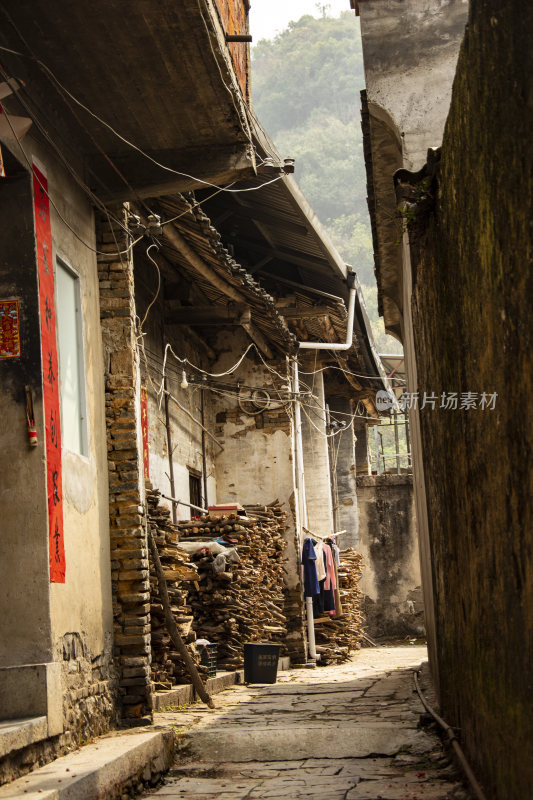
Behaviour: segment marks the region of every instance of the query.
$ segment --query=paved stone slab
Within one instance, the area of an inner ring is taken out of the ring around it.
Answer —
[[[423,707],[413,689],[412,670],[419,667],[426,654],[423,647],[399,647],[362,650],[346,665],[308,670],[293,670],[281,676],[274,686],[238,687],[217,697],[215,712],[196,706],[183,714],[163,715],[162,722],[174,725],[178,738],[178,758],[165,786],[153,795],[164,800],[299,800],[441,800],[465,800],[465,795],[435,735],[418,727]]]

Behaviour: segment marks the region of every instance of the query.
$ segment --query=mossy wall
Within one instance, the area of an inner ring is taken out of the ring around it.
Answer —
[[[413,248],[413,307],[420,392],[497,392],[495,410],[420,410],[435,579],[442,713],[454,725],[489,798],[519,800],[532,796],[533,778],[533,542],[531,453],[533,440],[531,401],[533,394],[532,343],[533,132],[533,5],[520,0],[471,0],[469,23],[461,52],[444,140],[436,205]]]

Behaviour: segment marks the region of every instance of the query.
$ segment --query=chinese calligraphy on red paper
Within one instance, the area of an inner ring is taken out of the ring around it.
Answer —
[[[33,166],[34,208],[39,284],[39,300],[41,324],[41,345],[43,372],[43,393],[46,428],[46,450],[50,569],[50,581],[60,583],[65,583],[65,559],[63,525],[63,508],[59,387],[58,382],[58,357],[56,337],[56,321],[54,291],[54,273],[52,263],[52,243],[46,178],[34,164]]]
[[[20,333],[19,310],[19,304],[17,300],[2,300],[0,303],[0,359],[6,359],[17,358],[21,356]]]

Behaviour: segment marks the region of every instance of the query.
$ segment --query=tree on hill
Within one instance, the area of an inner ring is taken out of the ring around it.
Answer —
[[[253,94],[255,111],[283,156],[296,158],[296,179],[345,260],[355,268],[362,285],[377,346],[382,352],[401,352],[401,347],[395,339],[385,335],[383,323],[377,312],[377,291],[373,268],[373,250],[366,198],[366,179],[360,122],[360,89],[364,87],[362,50],[357,21],[351,12],[345,12],[336,18],[328,17],[326,6],[319,20],[309,15],[288,24],[288,28],[272,40],[261,40],[253,49]]]

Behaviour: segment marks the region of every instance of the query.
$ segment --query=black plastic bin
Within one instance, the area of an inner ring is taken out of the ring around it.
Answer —
[[[217,665],[217,645],[214,644],[201,645],[201,659],[200,663],[208,668],[208,678],[216,677]]]
[[[244,682],[249,683],[272,684],[276,683],[280,648],[282,645],[269,643],[244,643]]]

